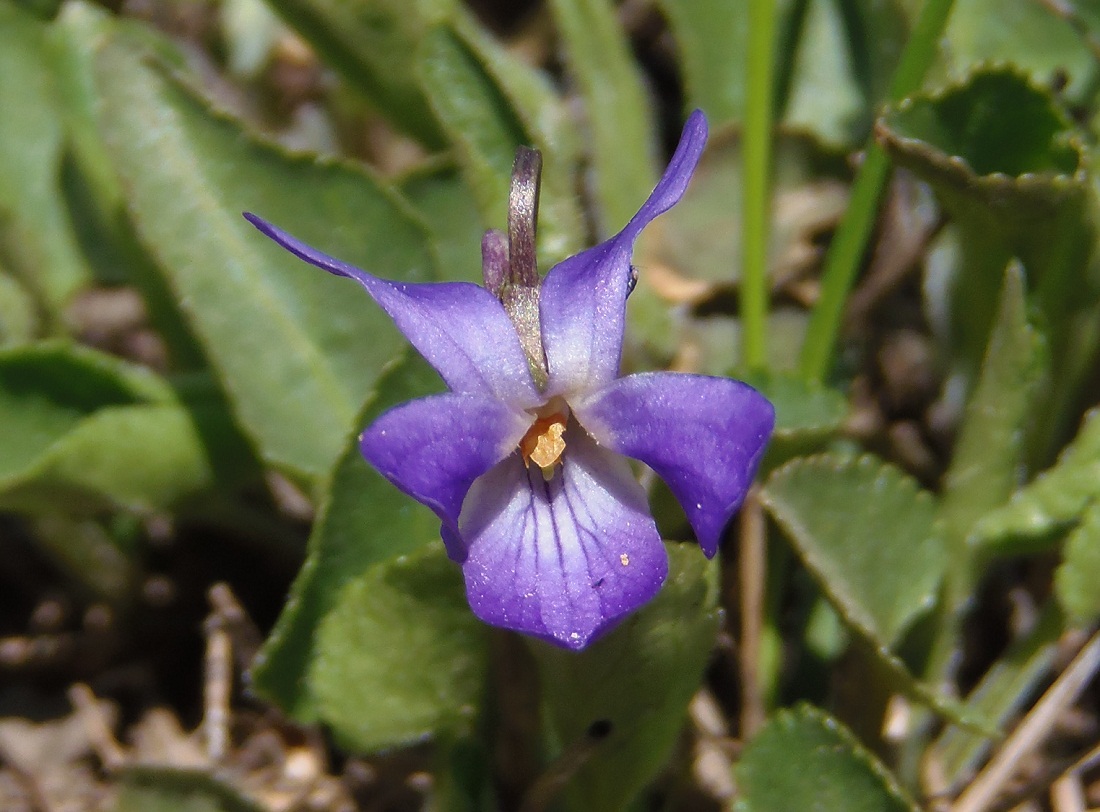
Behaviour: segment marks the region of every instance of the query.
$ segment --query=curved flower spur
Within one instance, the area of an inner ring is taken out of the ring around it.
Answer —
[[[364,457],[397,487],[436,512],[449,556],[462,565],[470,608],[484,622],[529,634],[571,649],[581,649],[657,594],[668,572],[667,555],[643,492],[622,454],[645,463],[663,478],[684,508],[705,555],[715,555],[724,527],[743,501],[774,424],[772,404],[748,385],[725,378],[663,372],[619,376],[627,297],[636,279],[630,262],[634,242],[644,227],[682,198],[708,138],[705,116],[697,110],[689,119],[668,169],[638,212],[617,235],[556,265],[540,280],[534,259],[540,156],[522,147],[516,157],[507,234],[490,230],[483,239],[484,287],[462,282],[411,284],[389,282],[321,253],[252,214],[245,215],[260,231],[308,263],[361,283],[452,391],[403,404],[381,415],[360,437]]]

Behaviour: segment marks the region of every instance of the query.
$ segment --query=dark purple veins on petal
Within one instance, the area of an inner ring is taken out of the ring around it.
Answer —
[[[484,622],[526,633],[574,650],[582,648],[654,596],[667,576],[667,555],[649,511],[645,495],[623,459],[601,449],[576,426],[567,436],[568,447],[562,468],[548,483],[537,469],[527,469],[517,457],[508,457],[475,483],[467,499],[460,526],[469,551],[463,567],[471,609]]]

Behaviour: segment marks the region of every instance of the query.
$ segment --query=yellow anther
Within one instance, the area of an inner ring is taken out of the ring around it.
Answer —
[[[550,476],[565,450],[566,445],[564,435],[566,428],[567,415],[555,413],[537,419],[529,429],[521,441],[519,446],[525,463],[533,463],[539,466],[545,476]]]

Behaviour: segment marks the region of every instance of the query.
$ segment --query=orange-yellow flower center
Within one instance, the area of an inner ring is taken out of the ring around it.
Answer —
[[[567,415],[557,412],[544,416],[538,417],[521,440],[519,446],[521,453],[526,464],[534,463],[539,466],[545,477],[552,475],[554,467],[564,453],[566,445],[564,435],[566,429]]]

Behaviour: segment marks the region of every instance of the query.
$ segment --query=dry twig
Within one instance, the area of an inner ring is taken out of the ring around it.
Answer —
[[[1095,633],[1078,653],[1073,660],[1005,741],[1000,749],[976,778],[963,792],[952,807],[951,812],[983,812],[988,809],[1015,771],[1019,762],[1042,743],[1050,733],[1060,715],[1072,705],[1100,668],[1100,633]]]

